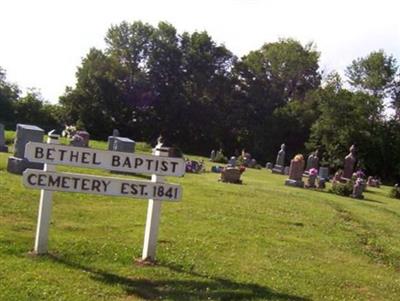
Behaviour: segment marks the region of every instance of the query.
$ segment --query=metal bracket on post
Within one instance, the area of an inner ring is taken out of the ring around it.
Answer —
[[[38,215],[38,219],[36,233],[34,249],[34,253],[38,255],[46,254],[48,250],[48,236],[51,217],[52,199],[53,191],[41,190],[40,201]],[[54,130],[49,132],[47,142],[49,144],[59,144],[59,135],[54,134]],[[55,165],[44,164],[44,171],[55,171]]]
[[[158,232],[160,220],[161,206],[161,201],[157,200],[149,199],[148,206],[146,224],[145,229],[144,242],[142,256],[142,261],[155,261],[156,248],[157,244]],[[168,148],[163,148],[160,142],[153,151],[153,155],[157,156],[168,157]],[[153,174],[151,178],[151,182],[164,183],[164,177]]]

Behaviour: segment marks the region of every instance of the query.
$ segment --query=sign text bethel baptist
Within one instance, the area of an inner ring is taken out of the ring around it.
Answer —
[[[116,171],[155,174],[165,176],[182,176],[185,172],[185,161],[181,158],[172,158],[138,154],[113,151],[108,151],[54,144],[49,144],[33,142],[29,142],[26,146],[25,151],[25,157],[30,161],[43,163],[103,169]]]

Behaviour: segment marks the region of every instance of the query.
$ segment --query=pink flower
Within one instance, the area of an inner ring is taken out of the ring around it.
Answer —
[[[316,176],[318,174],[318,170],[316,168],[312,168],[309,170],[309,174],[312,176]]]

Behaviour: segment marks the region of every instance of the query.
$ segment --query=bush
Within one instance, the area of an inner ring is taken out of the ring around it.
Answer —
[[[400,199],[400,187],[397,185],[396,185],[390,190],[389,195],[392,198]]]
[[[353,191],[353,187],[354,183],[352,180],[346,183],[336,182],[332,185],[332,187],[330,191],[331,192],[338,195],[345,196],[347,197],[351,195]]]
[[[216,155],[213,161],[214,162],[225,164],[228,162],[228,158],[224,156],[224,154],[220,151],[219,150],[216,154]]]

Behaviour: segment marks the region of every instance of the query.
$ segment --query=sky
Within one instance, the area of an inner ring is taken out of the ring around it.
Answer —
[[[75,86],[75,72],[91,47],[105,49],[104,38],[109,27],[119,24],[123,21],[131,22],[140,20],[155,25],[161,21],[167,21],[176,27],[179,32],[207,31],[217,44],[223,44],[239,57],[259,48],[265,43],[274,42],[281,38],[294,38],[305,44],[313,41],[321,54],[320,67],[326,73],[337,69],[342,75],[344,70],[354,59],[368,55],[372,51],[383,49],[387,54],[393,55],[400,64],[400,0],[334,0],[263,0],[203,0],[199,1],[185,0],[114,0],[110,1],[98,0],[1,0],[0,5],[0,66],[7,71],[7,80],[16,84],[24,91],[29,88],[37,88],[45,100],[56,103],[59,96],[63,94],[66,86]]]

